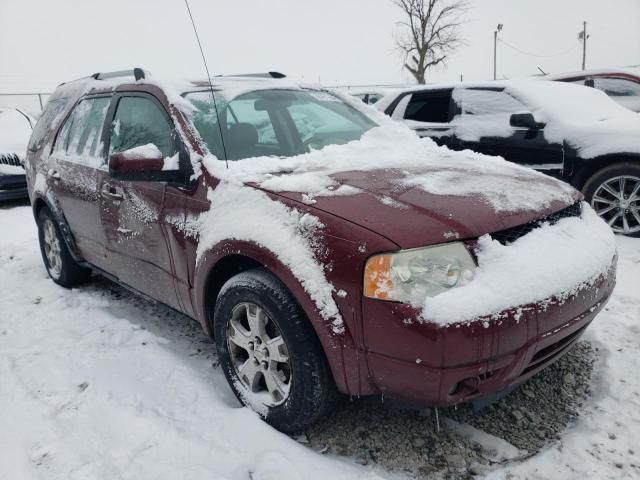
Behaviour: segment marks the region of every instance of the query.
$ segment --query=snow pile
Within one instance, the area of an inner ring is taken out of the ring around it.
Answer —
[[[497,314],[504,310],[537,302],[556,296],[561,300],[575,294],[583,287],[592,283],[609,270],[616,254],[616,245],[614,235],[611,230],[596,214],[588,204],[584,203],[582,216],[562,219],[553,225],[546,224],[534,230],[506,247],[487,235],[480,238],[477,253],[478,267],[471,282],[425,300],[422,306],[422,316],[424,320],[441,325],[445,325],[470,321],[478,318]]]
[[[323,267],[318,257],[322,256],[323,245],[318,244],[318,231],[324,227],[316,217],[290,208],[280,202],[272,200],[264,193],[258,190],[233,183],[221,182],[216,188],[208,192],[208,199],[213,207],[198,218],[199,226],[199,240],[197,252],[198,263],[209,249],[221,242],[232,239],[252,242],[274,253],[284,265],[287,266],[315,303],[322,317],[331,323],[335,333],[341,333],[344,329],[343,322],[333,297],[334,287],[327,281]]]
[[[259,157],[229,163],[228,170],[225,164],[210,156],[204,158],[204,165],[214,177],[237,182],[257,184],[261,187],[273,191],[298,192],[314,196],[352,194],[359,193],[352,186],[339,184],[331,177],[336,173],[353,171],[369,172],[373,175],[375,170],[393,170],[402,173],[397,188],[418,187],[428,192],[443,195],[466,196],[477,196],[494,207],[495,211],[535,211],[556,201],[572,204],[574,191],[570,186],[540,173],[514,164],[497,157],[492,157],[468,151],[454,152],[438,146],[429,138],[420,138],[403,124],[394,123],[374,128],[363,135],[361,140],[342,145],[331,145],[319,150],[289,158]]]
[[[507,91],[530,107],[533,114],[537,121],[546,123],[543,134],[548,141],[558,143],[565,141],[576,150],[582,158],[591,158],[611,153],[640,153],[640,115],[625,108],[615,102],[602,91],[568,83],[556,82],[524,81],[508,81]]]
[[[35,224],[30,206],[0,211],[0,308],[0,433],[0,479],[118,479],[261,480],[308,479],[381,480],[377,474],[352,463],[319,454],[267,426],[255,413],[238,405],[217,362],[215,348],[197,324],[171,310],[132,296],[125,290],[100,281],[69,291],[54,284],[46,275],[38,247]]]
[[[127,159],[155,159],[163,157],[162,153],[156,145],[152,143],[149,143],[144,145],[138,146],[121,152],[122,156]]]

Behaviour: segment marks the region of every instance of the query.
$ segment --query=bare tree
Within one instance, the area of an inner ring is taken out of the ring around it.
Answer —
[[[404,67],[411,73],[418,83],[424,84],[426,72],[431,68],[445,63],[449,55],[459,46],[464,43],[459,34],[459,28],[462,23],[462,16],[468,7],[468,0],[390,0],[402,10],[406,19],[400,22],[397,34],[396,41],[398,47],[404,55]]]

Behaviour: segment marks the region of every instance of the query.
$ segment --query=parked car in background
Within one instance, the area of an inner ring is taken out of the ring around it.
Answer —
[[[414,87],[394,92],[380,101],[376,106],[395,119],[404,121],[420,135],[430,137],[437,143],[455,150],[470,149],[483,154],[500,156],[510,161],[539,170],[569,183],[582,191],[587,200],[615,232],[640,237],[640,116],[620,106],[599,90],[565,83],[523,80],[464,85]]]
[[[197,319],[215,339],[220,364],[237,398],[283,432],[299,432],[329,410],[341,393],[352,395],[386,395],[421,405],[451,405],[487,396],[528,379],[566,353],[606,303],[615,285],[616,251],[614,235],[573,188],[560,181],[499,159],[441,149],[381,115],[377,121],[365,114],[359,102],[348,102],[326,91],[299,87],[284,80],[233,77],[169,87],[139,70],[96,75],[60,86],[51,98],[31,137],[25,167],[44,265],[54,282],[68,288],[88,280],[93,270]]]
[[[20,109],[10,108],[0,108],[0,201],[27,198],[28,193],[25,174],[22,164],[27,149],[27,145],[35,120],[28,114]]]
[[[640,113],[640,66],[613,69],[593,70],[588,70],[558,74],[553,74],[541,77],[550,80],[568,82],[595,88],[604,92],[614,100],[625,107],[635,112]]]

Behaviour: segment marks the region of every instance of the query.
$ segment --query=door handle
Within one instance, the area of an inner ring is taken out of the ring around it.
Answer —
[[[105,184],[101,192],[102,196],[109,199],[118,201],[122,201],[124,198],[123,194],[119,190],[119,189],[109,184]]]

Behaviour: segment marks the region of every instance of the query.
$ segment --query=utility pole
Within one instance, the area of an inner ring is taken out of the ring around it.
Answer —
[[[498,24],[496,29],[494,32],[494,66],[493,79],[496,80],[497,78],[497,40],[498,32],[502,31],[503,25],[504,24]]]
[[[582,70],[585,70],[586,66],[586,59],[587,39],[590,37],[587,35],[587,31],[586,27],[587,23],[585,20],[583,23],[583,29],[578,35],[578,39],[583,41],[583,46],[582,66]]]

